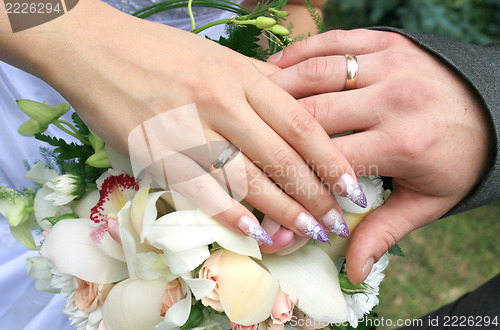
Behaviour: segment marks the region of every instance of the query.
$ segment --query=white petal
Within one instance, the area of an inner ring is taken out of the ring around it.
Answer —
[[[137,231],[140,235],[141,242],[143,242],[152,229],[152,227],[157,218],[158,214],[156,204],[157,200],[165,193],[163,192],[159,192],[148,194],[144,197],[140,190],[134,199],[134,203],[132,208],[133,222],[135,226]],[[146,201],[142,200],[147,197]],[[141,214],[142,216],[142,222],[141,219]]]
[[[214,242],[214,240],[200,224],[199,218],[200,214],[198,211],[190,210],[178,211],[170,213],[160,218],[153,223],[147,239],[152,245],[160,249],[178,252],[191,249],[202,246],[205,246]]]
[[[227,250],[232,251],[239,254],[261,259],[261,253],[257,241],[253,238],[236,233],[220,224],[215,220],[204,213],[198,210],[199,215],[198,218],[200,223],[206,231],[212,238],[215,241],[222,247]]]
[[[211,280],[198,278],[192,278],[189,276],[182,276],[183,281],[184,280],[191,290],[193,295],[194,295],[196,300],[199,300],[206,296],[213,291],[214,287],[215,289],[216,282],[215,282]]]
[[[205,246],[200,246],[187,250],[180,251],[176,252],[172,251],[164,250],[164,255],[162,255],[162,258],[169,267],[171,272],[174,274],[183,274],[189,272],[193,270],[205,261],[210,255],[210,253],[207,246],[203,245]]]
[[[158,324],[155,329],[160,330],[174,329],[178,330],[187,320],[191,311],[191,295],[185,283],[181,281],[183,290],[186,296],[185,298],[179,301],[170,307],[167,311],[165,315],[164,321]]]
[[[93,229],[89,224],[90,219],[71,219],[69,220],[61,220],[51,230],[45,240],[40,251],[41,255],[53,264],[56,271],[62,273],[73,275],[87,281],[97,283],[111,283],[122,280],[128,276],[126,264],[108,256],[98,248],[90,236],[90,234]]]
[[[349,316],[346,303],[340,288],[337,269],[331,260],[320,248],[311,245],[307,245],[299,250],[287,256],[265,255],[262,262],[276,279],[278,279],[282,291],[288,294],[291,300],[297,302],[298,308],[311,318],[319,321],[323,321],[327,318],[331,323],[340,322],[347,320]]]
[[[367,200],[367,207],[363,208],[355,204],[346,197],[341,197],[335,194],[335,197],[341,208],[345,211],[358,214],[362,214],[380,205],[381,204],[380,200],[383,200],[382,195],[382,191],[381,186],[382,182],[380,179],[372,181],[370,177],[358,177],[358,183],[362,188]]]
[[[32,257],[26,259],[27,270],[28,276],[38,279],[44,279],[51,278],[53,274],[52,273],[49,267],[49,263],[48,263],[47,259],[46,259],[42,257]]]
[[[46,182],[59,176],[58,172],[52,169],[47,168],[45,164],[42,162],[38,162],[37,164],[26,173],[25,178],[31,181],[42,185],[46,183]]]
[[[131,176],[134,176],[131,163],[129,158],[124,156],[116,150],[106,143],[104,147],[104,149],[113,169],[119,170]]]
[[[153,329],[162,320],[160,315],[163,297],[167,287],[167,281],[161,277],[160,279],[153,281],[136,280],[128,279],[115,285],[104,302],[102,309],[103,319],[107,329],[128,330],[138,330],[136,329],[146,330]]]
[[[129,274],[131,278],[135,279],[137,276],[135,272],[135,257],[137,253],[143,253],[151,251],[145,244],[140,244],[139,237],[136,232],[132,224],[130,215],[131,211],[131,201],[128,201],[123,208],[119,211],[118,216],[120,238],[127,263]]]
[[[138,278],[146,280],[155,280],[161,277],[171,278],[172,275],[166,264],[164,264],[162,260],[158,254],[154,252],[148,252],[146,253],[137,253],[135,257],[135,273]]]
[[[249,257],[241,255],[228,251],[224,251],[221,256],[218,272],[219,298],[225,312],[229,319],[237,324],[248,325],[256,324],[265,320],[269,317],[276,297],[279,289],[278,281],[270,274]]]
[[[37,193],[34,200],[34,209],[35,217],[40,226],[42,226],[42,220],[48,217],[59,216],[68,213],[72,213],[72,209],[68,206],[56,206],[50,201],[46,200],[46,196],[52,193],[54,191],[47,186],[43,186]]]
[[[103,233],[102,237],[99,242],[95,242],[97,247],[101,249],[104,253],[113,258],[123,262],[127,262],[125,257],[124,252],[122,245],[115,240],[110,234],[109,231]]]
[[[100,197],[99,191],[95,189],[91,190],[88,190],[83,197],[78,200],[74,201],[71,206],[74,214],[79,218],[90,218],[91,210],[99,201]]]

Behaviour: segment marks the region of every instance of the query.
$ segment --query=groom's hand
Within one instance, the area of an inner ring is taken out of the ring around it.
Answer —
[[[434,221],[442,216],[471,192],[485,173],[488,165],[489,135],[489,124],[481,104],[468,85],[452,70],[408,39],[396,33],[364,30],[333,31],[318,35],[292,45],[269,60],[283,69],[271,75],[272,80],[291,94],[318,120],[330,136],[353,130],[354,134],[332,139],[332,143],[342,151],[358,175],[376,174],[393,178],[393,191],[386,203],[368,215],[352,234],[347,253],[347,269],[351,282],[360,284],[365,278],[373,265],[388,249],[411,231]],[[343,92],[346,80],[346,54],[356,54],[360,66],[356,89]]]

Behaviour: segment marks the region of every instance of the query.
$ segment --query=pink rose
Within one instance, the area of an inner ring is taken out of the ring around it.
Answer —
[[[178,279],[174,279],[176,280],[171,281],[167,284],[167,288],[163,297],[162,304],[161,312],[161,316],[165,316],[167,310],[179,301],[185,298],[185,294],[182,289],[181,283]]]
[[[243,325],[235,323],[230,321],[230,323],[232,330],[257,330],[258,328],[258,324],[256,324],[248,326]]]
[[[99,284],[90,282],[77,278],[76,278],[78,286],[74,293],[75,304],[79,309],[89,313],[95,310],[99,303],[103,303],[113,286],[113,284]]]
[[[271,317],[274,324],[283,324],[287,322],[292,318],[294,307],[294,303],[290,299],[287,294],[280,290],[278,293],[271,312]]]
[[[218,268],[220,263],[220,259],[223,251],[222,249],[211,254],[209,258],[205,261],[199,272],[199,278],[213,280],[216,284],[214,290],[209,294],[201,300],[203,305],[212,307],[215,311],[223,312],[223,309],[219,299],[218,284],[217,285],[218,277]]]

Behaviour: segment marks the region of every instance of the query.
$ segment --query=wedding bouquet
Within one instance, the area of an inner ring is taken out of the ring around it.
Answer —
[[[70,108],[68,104],[50,105],[29,100],[18,100],[18,106],[31,118],[18,129],[20,133],[49,143],[54,149],[41,149],[42,161],[30,167],[25,177],[36,184],[21,191],[0,187],[0,211],[8,220],[12,234],[22,245],[39,250],[40,256],[27,259],[28,275],[37,279],[36,289],[57,293],[67,298],[65,312],[77,329],[296,329],[308,329],[356,327],[360,318],[369,314],[378,301],[379,286],[384,276],[381,272],[388,266],[388,256],[384,255],[374,266],[366,281],[360,285],[350,284],[345,271],[345,255],[348,239],[331,234],[329,244],[303,240],[277,253],[261,254],[257,240],[228,230],[173,190],[155,188],[151,176],[134,177],[130,161],[114,150],[95,134],[73,113],[73,123],[59,119]],[[279,8],[266,6],[254,13],[242,13],[228,23],[246,26],[241,30],[232,29],[228,38],[221,38],[221,43],[239,35],[242,41],[245,34],[255,36],[248,25],[264,30],[277,48],[287,44],[286,33],[276,20],[287,15]],[[338,198],[350,231],[372,210],[383,203],[385,194],[380,177],[371,176],[358,179],[367,197],[368,207],[364,210],[343,197]],[[75,142],[69,142],[42,134],[49,125],[54,125],[70,135]],[[254,39],[250,47],[246,43],[244,49],[263,55]],[[181,201],[182,210],[174,209]]]

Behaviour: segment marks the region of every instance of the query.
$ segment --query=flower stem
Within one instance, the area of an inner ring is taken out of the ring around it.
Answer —
[[[189,0],[188,3],[188,11],[191,23],[191,31],[194,31],[196,28],[194,16],[192,9],[192,4],[193,0]]]
[[[63,120],[57,119],[59,120],[54,121],[53,124],[60,129],[66,133],[74,137],[80,141],[85,145],[89,146],[90,144],[88,140],[82,135],[81,135],[73,125]],[[68,129],[63,126],[64,125],[68,126],[71,130]]]
[[[197,34],[203,31],[204,30],[217,25],[223,24],[227,24],[232,22],[234,20],[231,18],[226,18],[228,19],[223,19],[211,22],[196,29],[192,31],[193,33]]]

